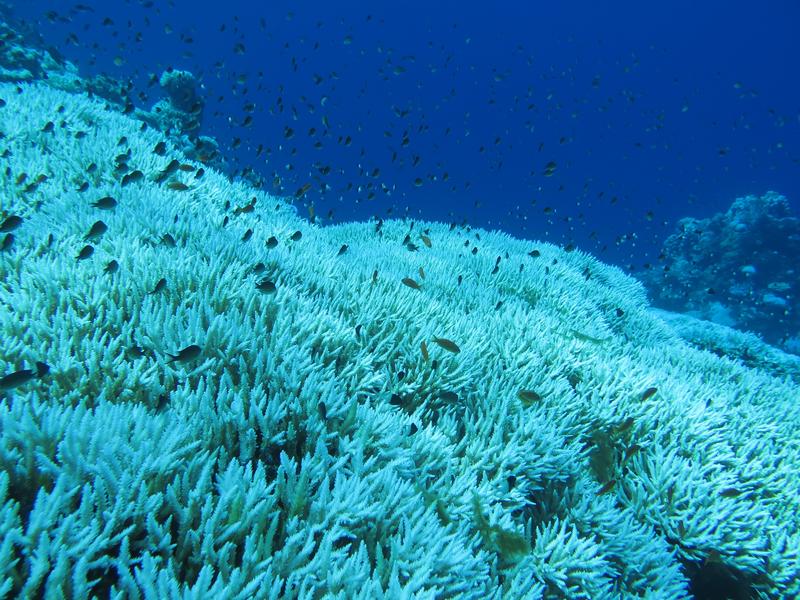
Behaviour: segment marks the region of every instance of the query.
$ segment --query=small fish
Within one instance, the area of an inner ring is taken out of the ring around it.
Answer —
[[[95,241],[99,240],[102,235],[106,232],[108,228],[106,224],[103,221],[99,220],[92,225],[90,229],[84,237],[84,241]]]
[[[376,268],[373,272],[372,277],[372,282],[373,284],[377,283],[378,277],[378,271]]]
[[[161,243],[165,246],[171,248],[176,248],[176,241],[172,235],[166,232],[161,239]]]
[[[50,368],[45,362],[36,362],[36,371],[29,369],[22,369],[0,378],[0,390],[6,390],[13,389],[30,381],[35,378],[41,378],[49,372]]]
[[[433,341],[442,348],[450,352],[455,353],[459,353],[460,349],[455,342],[445,338],[434,337]]]
[[[85,180],[77,189],[76,191],[83,193],[89,189],[89,183]]]
[[[629,430],[633,426],[635,422],[633,417],[627,417],[623,422],[618,425],[616,429],[619,434],[623,433]]]
[[[190,345],[178,351],[175,355],[166,354],[172,359],[167,362],[186,362],[192,360],[196,358],[200,355],[202,350],[199,345]]]
[[[167,188],[174,191],[185,191],[189,189],[189,186],[181,182],[177,181],[172,181],[167,184]]]
[[[253,230],[250,228],[248,228],[243,235],[242,240],[244,242],[249,241],[251,238],[253,234]]]
[[[133,359],[137,359],[142,358],[146,356],[146,350],[142,347],[138,345],[134,344],[134,345],[126,349],[125,353],[127,358]]]
[[[731,498],[738,497],[742,493],[740,489],[734,488],[726,488],[720,491],[720,496],[727,498]]]
[[[443,400],[447,402],[459,402],[459,396],[455,392],[448,390],[438,390],[438,398]]]
[[[649,387],[642,393],[641,397],[641,401],[645,401],[650,398],[658,391],[656,387]]]
[[[255,207],[255,198],[248,204],[240,207],[236,207],[234,210],[234,215],[252,213]]]
[[[345,253],[348,249],[349,248],[347,244],[343,244],[340,248],[337,254],[337,256],[340,256]]]
[[[424,270],[420,265],[419,270],[419,274],[421,279],[425,279],[425,274]]]
[[[411,288],[416,290],[420,290],[421,289],[419,283],[418,283],[414,280],[410,278],[403,278],[402,281],[403,284]]]
[[[85,260],[92,256],[94,252],[94,247],[90,245],[85,245],[80,251],[76,257],[76,261]]]
[[[424,361],[427,362],[429,361],[429,355],[426,343],[423,339],[420,344],[421,355],[422,355]]]
[[[517,397],[523,404],[527,406],[531,406],[541,400],[541,396],[536,392],[532,390],[522,389],[517,392]]]
[[[167,282],[166,278],[161,278],[155,285],[153,289],[149,293],[148,291],[148,295],[154,295],[164,290],[166,286]]]
[[[13,244],[15,237],[12,233],[7,233],[0,244],[0,251],[4,252],[9,250]]]
[[[140,181],[144,178],[143,172],[139,170],[135,170],[123,176],[121,182],[121,186],[124,187],[132,183]]]
[[[178,160],[173,159],[167,166],[164,170],[162,170],[155,180],[156,183],[159,184],[163,183],[167,178],[178,170],[180,164]]]
[[[278,246],[278,241],[275,236],[271,236],[267,239],[266,244],[265,244],[267,248],[272,249]]]
[[[420,237],[426,247],[430,248],[432,247],[432,243],[429,237],[421,233]]]
[[[598,495],[602,495],[611,491],[615,485],[616,484],[616,480],[612,478],[602,486],[598,492]]]
[[[301,198],[311,189],[312,185],[311,183],[306,183],[296,191],[294,196],[296,200]]]
[[[164,156],[166,152],[166,143],[163,141],[159,141],[156,145],[153,150],[153,153],[160,156]]]
[[[0,225],[0,232],[6,233],[13,231],[19,227],[23,223],[23,218],[17,215],[9,215]]]
[[[298,230],[299,231],[296,231],[292,234],[290,239],[293,241],[299,241],[302,237],[302,232]]]
[[[271,294],[276,293],[277,289],[275,283],[268,279],[263,279],[256,283],[256,289],[261,292],[267,294]]]
[[[624,461],[626,461],[642,449],[641,445],[635,444],[630,445],[625,451],[624,456]]]
[[[48,121],[43,127],[41,131],[47,133],[52,133],[54,130],[54,124],[52,121]]]
[[[104,269],[105,272],[109,274],[113,274],[117,272],[119,267],[119,263],[115,260],[111,260],[111,261],[107,263]]]
[[[92,203],[92,206],[104,210],[111,210],[115,208],[118,203],[113,197],[109,196],[105,196],[96,201]]]
[[[599,344],[609,341],[612,338],[597,338],[580,332],[572,328],[571,332],[574,337],[579,340],[592,343]]]

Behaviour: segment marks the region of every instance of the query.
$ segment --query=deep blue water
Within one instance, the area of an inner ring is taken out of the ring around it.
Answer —
[[[267,179],[267,189],[290,196],[307,182],[314,186],[298,203],[303,214],[311,201],[321,222],[396,216],[463,222],[563,244],[571,243],[606,260],[637,270],[656,261],[661,242],[682,216],[705,217],[728,207],[735,197],[774,190],[787,196],[796,208],[800,199],[800,37],[800,4],[792,1],[761,2],[676,0],[668,3],[526,2],[509,3],[441,2],[361,3],[208,1],[64,3],[56,0],[16,2],[17,16],[27,19],[85,75],[104,73],[133,81],[134,103],[147,108],[159,97],[159,88],[147,82],[168,67],[188,69],[201,79],[207,101],[202,132],[216,136],[239,169],[250,167]]]

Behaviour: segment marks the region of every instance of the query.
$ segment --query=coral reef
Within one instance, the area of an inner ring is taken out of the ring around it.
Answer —
[[[105,102],[40,82],[0,85],[0,207],[2,243],[0,262],[0,594],[6,597],[423,598],[683,598],[711,580],[761,597],[784,598],[800,595],[798,388],[789,367],[772,357],[734,356],[685,343],[677,330],[649,308],[642,284],[585,254],[485,231],[408,221],[353,223],[324,228],[302,220],[290,205],[186,157],[157,131]]]
[[[687,312],[715,322],[755,332],[769,342],[791,349],[790,340],[800,335],[800,311],[797,306],[800,295],[800,272],[793,257],[800,256],[800,219],[793,216],[786,198],[772,191],[760,197],[750,196],[737,199],[725,213],[719,213],[707,219],[684,218],[678,223],[678,231],[667,238],[662,253],[665,264],[664,269],[647,273],[643,277],[655,303],[669,309]]]
[[[19,32],[24,29],[23,24],[12,20],[12,11],[0,3],[1,14],[8,20],[0,23],[0,81],[15,82],[27,82],[45,80],[53,87],[72,92],[86,92],[104,99],[125,113],[132,113],[139,119],[163,132],[172,144],[188,157],[223,171],[230,172],[230,167],[214,138],[200,133],[204,104],[204,100],[198,91],[199,83],[193,74],[187,71],[170,69],[161,74],[159,82],[166,95],[147,110],[135,107],[130,97],[131,82],[118,80],[105,74],[99,74],[89,78],[81,77],[76,66],[67,60],[52,46],[47,47],[35,31]],[[257,177],[244,173],[241,178],[256,186],[261,185]]]

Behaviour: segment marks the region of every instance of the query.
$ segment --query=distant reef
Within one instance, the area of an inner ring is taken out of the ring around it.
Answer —
[[[666,239],[662,252],[663,269],[648,272],[643,277],[655,302],[666,308],[756,333],[768,342],[800,354],[800,262],[800,219],[793,215],[788,200],[777,193],[769,192],[761,196],[748,196],[736,199],[728,210],[705,219],[684,218],[679,221],[676,231]]]
[[[172,128],[96,90],[50,52],[33,55],[7,32],[0,97],[0,596],[6,598],[290,598],[551,599],[793,598],[800,596],[800,375],[796,358],[727,327],[652,310],[642,283],[584,253],[469,227],[405,220],[359,222],[322,227],[301,218],[290,204],[225,173],[192,152]],[[192,114],[191,78],[165,81],[171,107]]]

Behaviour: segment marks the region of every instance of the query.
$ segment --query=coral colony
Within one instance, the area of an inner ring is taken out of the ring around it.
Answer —
[[[0,595],[9,598],[683,598],[704,579],[738,597],[792,598],[800,595],[800,449],[798,445],[800,362],[746,333],[650,308],[643,284],[586,254],[498,233],[432,222],[381,220],[322,227],[298,216],[291,204],[228,176],[213,140],[197,136],[202,103],[190,73],[169,71],[160,78],[168,96],[148,112],[128,106],[112,80],[83,80],[73,66],[45,50],[27,47],[5,27],[0,92],[0,206],[2,213],[0,344]],[[761,316],[737,312],[737,294],[760,294],[766,311],[780,308],[787,265],[728,253],[715,263],[729,278],[714,298],[736,323]],[[668,244],[679,270],[696,244],[721,244],[753,225],[750,209],[769,215],[760,227],[780,226],[780,197],[739,200],[730,214],[702,226],[688,221]],[[701,303],[666,276],[664,292],[688,307]]]

